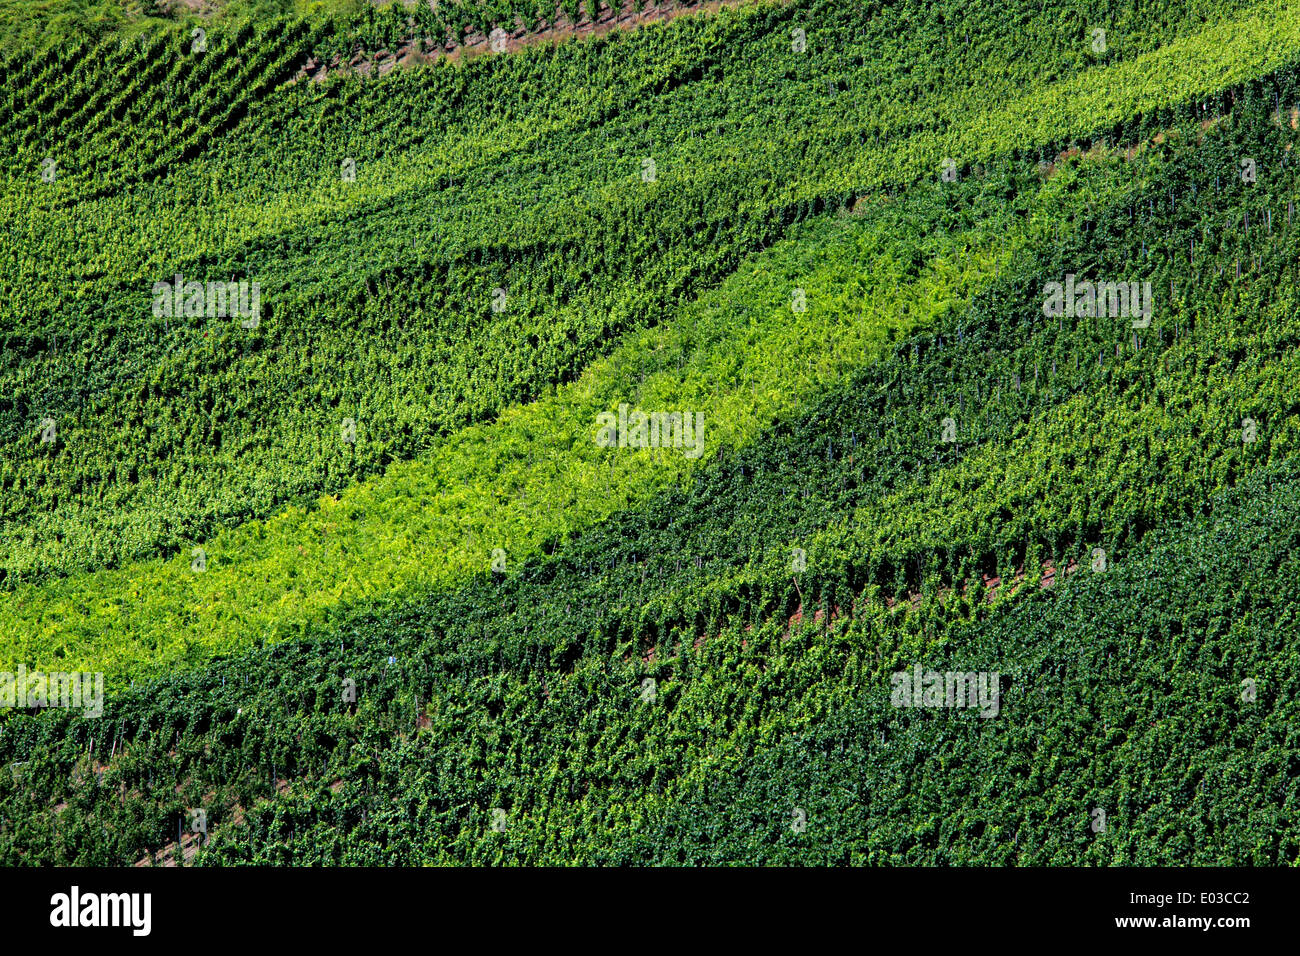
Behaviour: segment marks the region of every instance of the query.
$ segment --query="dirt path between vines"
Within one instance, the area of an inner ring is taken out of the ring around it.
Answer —
[[[706,0],[686,3],[675,0],[656,0],[644,3],[640,11],[636,10],[634,0],[616,0],[616,4],[602,3],[594,19],[585,10],[575,24],[557,9],[556,19],[543,28],[528,32],[519,23],[503,37],[504,49],[496,52],[513,52],[525,47],[579,37],[600,36],[616,30],[632,30],[649,23],[669,21],[683,15],[712,14],[724,7],[732,8],[778,2],[782,0]],[[443,44],[429,37],[421,39],[418,50],[414,40],[405,43],[397,49],[357,53],[347,59],[337,55],[324,63],[310,57],[294,78],[294,82],[306,78],[321,82],[333,75],[383,75],[400,66],[408,68],[433,59],[459,60],[494,54],[490,37],[475,31],[466,34],[460,44],[448,38]]]

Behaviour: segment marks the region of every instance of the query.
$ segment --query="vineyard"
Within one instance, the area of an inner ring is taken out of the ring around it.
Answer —
[[[453,0],[436,4],[237,4],[206,12],[0,2],[0,221],[0,672],[103,674],[102,712],[8,697],[0,674],[0,863],[11,865],[409,865],[413,864],[1300,865],[1300,357],[1300,16],[1285,0],[1012,0],[997,6],[914,0],[749,0],[721,5]],[[899,706],[895,687],[912,671],[991,675],[995,707]],[[699,446],[600,441],[601,423],[629,409],[699,420]],[[665,16],[597,35],[576,28],[643,9]]]

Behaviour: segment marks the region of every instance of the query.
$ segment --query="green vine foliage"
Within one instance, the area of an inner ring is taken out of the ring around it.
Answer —
[[[1029,4],[995,15],[907,3],[858,10],[811,2],[749,8],[609,39],[361,80],[280,85],[298,58],[342,29],[335,19],[261,24],[257,56],[171,94],[193,103],[241,76],[236,113],[220,98],[178,138],[128,144],[90,125],[104,103],[157,105],[74,68],[43,127],[8,121],[0,131],[24,171],[3,182],[8,292],[36,290],[2,335],[4,662],[107,669],[111,680],[102,718],[57,709],[0,711],[0,863],[115,865],[174,859],[177,821],[203,806],[211,837],[188,864],[1295,864],[1300,858],[1296,536],[1300,516],[1295,125],[1300,86],[1289,27],[1250,7],[1161,6],[1174,29],[1143,35],[1133,9]],[[208,271],[262,276],[269,312],[257,329],[144,318],[154,278]],[[707,410],[711,436],[700,460],[598,449],[581,430],[618,401]],[[1044,314],[1045,288],[1069,275],[1151,283],[1153,322]],[[999,713],[893,706],[892,675],[913,667],[998,674]],[[32,206],[30,171],[73,124],[91,128],[42,202]],[[1169,50],[1204,49],[1184,64],[1178,98],[1157,71]],[[1045,42],[1013,65],[1003,40],[1020,27]],[[1114,53],[1088,53],[1086,27],[1106,15]],[[817,58],[788,55],[790,24],[805,22]],[[336,442],[342,415],[367,423],[355,448]],[[188,545],[209,542],[211,570],[190,575]],[[48,65],[6,62],[32,89]],[[38,442],[39,419],[57,413],[59,440]],[[356,160],[356,182],[336,181],[340,155]],[[640,178],[645,155],[661,156],[655,183]],[[1259,59],[1210,56],[1222,41]],[[1073,105],[1040,121],[1054,95]],[[517,305],[494,313],[497,286]]]

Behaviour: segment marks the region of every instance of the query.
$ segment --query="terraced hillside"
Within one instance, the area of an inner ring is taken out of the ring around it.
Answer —
[[[303,63],[415,45],[432,51],[504,23],[526,37],[559,16],[538,6],[462,4],[208,21],[199,50],[188,23],[136,25],[5,61],[0,184],[0,669],[104,673],[103,709],[7,706],[0,722],[0,860],[6,863],[681,863],[1280,864],[1300,861],[1297,526],[1300,424],[1296,141],[1300,133],[1300,21],[1287,3],[896,3],[746,3],[601,36],[307,81]],[[980,707],[899,706],[899,674],[981,674]],[[696,428],[659,448],[628,447],[619,409],[672,414]],[[207,836],[175,841],[196,807],[206,812]]]

